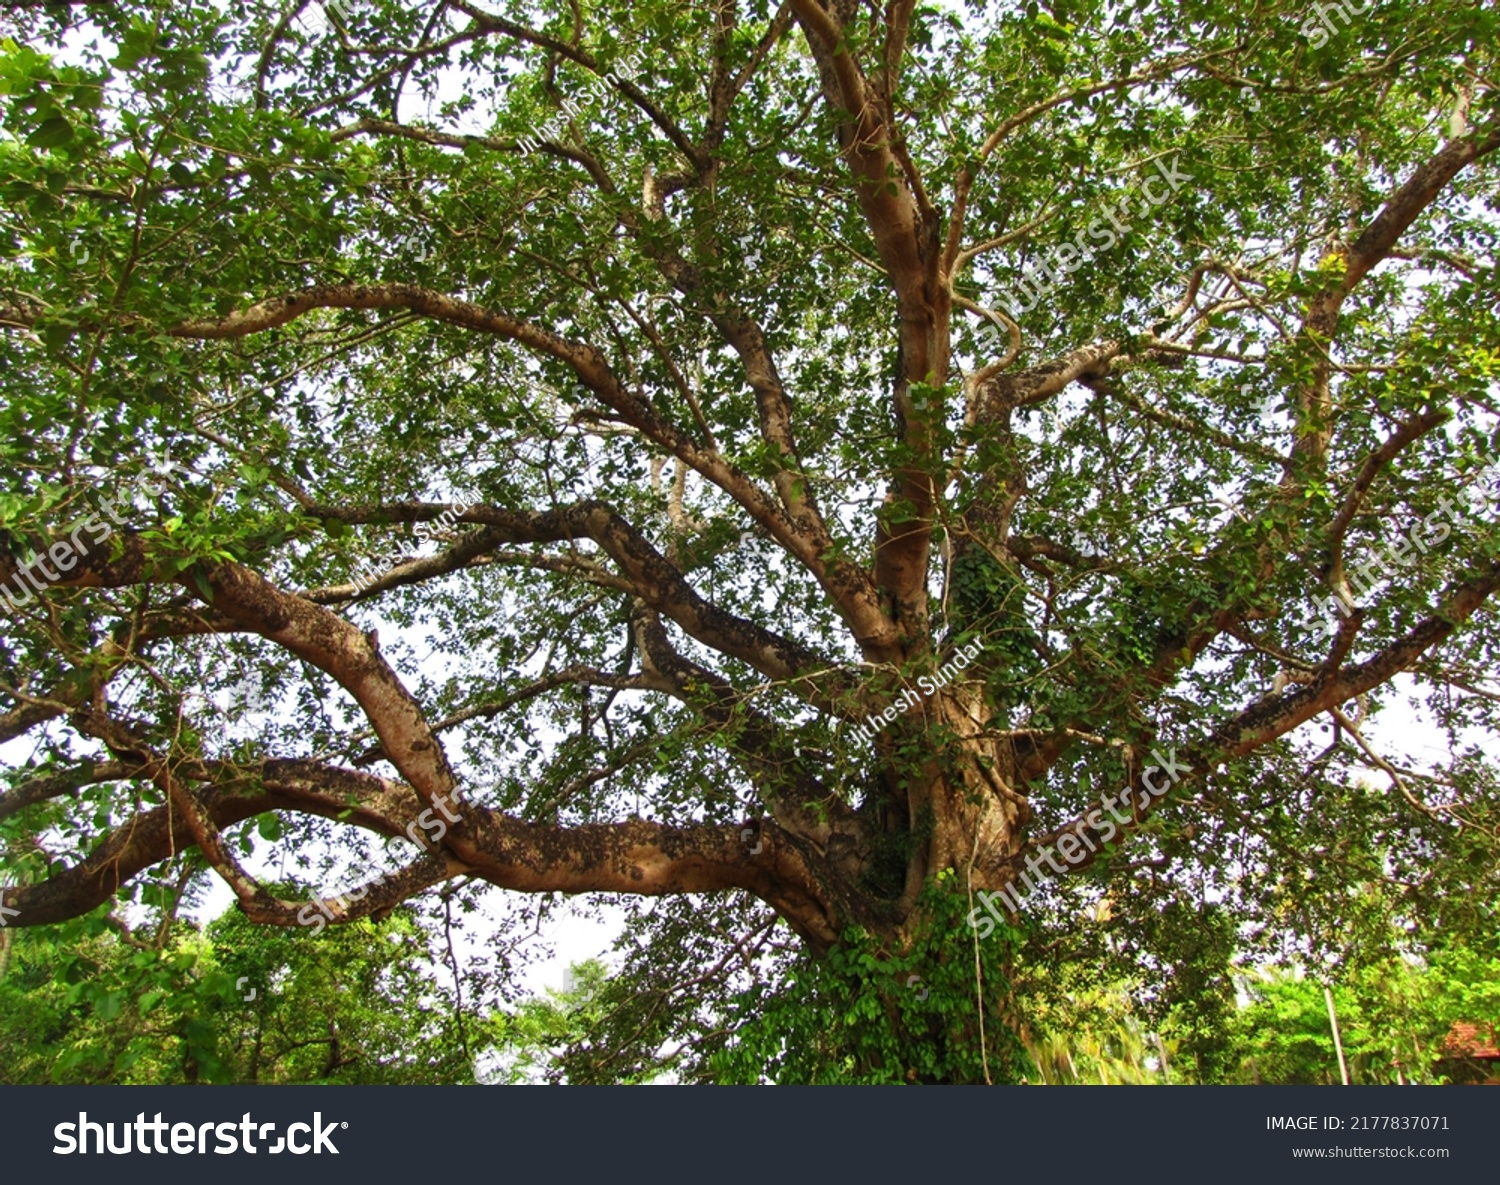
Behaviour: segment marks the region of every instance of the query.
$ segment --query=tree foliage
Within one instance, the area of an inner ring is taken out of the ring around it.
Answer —
[[[1488,944],[1495,931],[1500,800],[1493,763],[1500,552],[1495,150],[1500,147],[1494,7],[1372,0],[1363,12],[1261,0],[856,5],[854,0],[643,2],[128,0],[10,5],[0,53],[0,476],[0,577],[10,592],[0,643],[0,741],[15,742],[0,809],[9,926],[51,926],[104,917],[121,895],[165,919],[210,869],[245,915],[297,949],[435,891],[464,918],[491,888],[536,897],[506,925],[526,925],[561,893],[629,900],[626,968],[564,1060],[573,1079],[720,1076],[736,1080],[983,1081],[1023,1075],[1026,1018],[1059,970],[1098,964],[1099,983],[1134,982],[1205,1080],[1231,1074],[1232,961],[1315,962],[1323,979]],[[980,893],[1030,884],[1025,908],[979,938]],[[1401,730],[1416,703],[1445,753]]]
[[[235,910],[200,929],[184,921],[134,933],[117,920],[95,915],[59,926],[8,933],[0,975],[0,1044],[6,1049],[4,1081],[78,1083],[430,1084],[472,1081],[471,1042],[481,1050],[493,1035],[482,1004],[495,998],[478,973],[468,977],[469,1002],[447,982],[438,952],[427,951],[415,919],[399,915],[378,926],[366,919],[314,939],[299,931],[289,936],[253,925]]]

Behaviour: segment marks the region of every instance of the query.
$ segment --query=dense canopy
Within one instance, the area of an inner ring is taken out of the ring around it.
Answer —
[[[1500,695],[1500,311],[1497,296],[1500,17],[1492,6],[1418,2],[994,2],[443,0],[7,4],[0,53],[0,715],[4,922],[27,928],[86,918],[138,933],[218,877],[246,919],[312,942],[327,927],[458,900],[511,902],[494,943],[534,922],[523,895],[594,894],[628,905],[627,955],[574,1042],[576,1081],[635,1074],[656,1059],[715,1080],[1003,1081],[1036,1072],[1038,1041],[1094,991],[1121,986],[1215,1078],[1240,969],[1277,964],[1350,984],[1440,968],[1466,991],[1496,971],[1500,798],[1492,756]]]

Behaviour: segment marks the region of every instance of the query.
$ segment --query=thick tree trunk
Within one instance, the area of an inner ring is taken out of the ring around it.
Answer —
[[[964,892],[998,887],[1012,879],[1009,870],[1020,851],[1032,812],[1021,789],[1034,771],[1035,753],[987,727],[991,714],[977,662],[877,734],[878,790],[832,831],[819,853],[785,832],[779,838],[805,855],[799,862],[776,861],[779,873],[791,877],[773,895],[763,894],[818,953],[824,952],[848,926],[856,925],[879,937],[897,950],[908,950],[926,923],[919,905],[924,888],[945,873]]]

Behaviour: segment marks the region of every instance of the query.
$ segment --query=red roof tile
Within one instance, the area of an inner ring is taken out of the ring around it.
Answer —
[[[1496,1038],[1495,1025],[1461,1022],[1454,1022],[1444,1042],[1444,1055],[1451,1058],[1468,1058],[1486,1060],[1500,1060],[1500,1044]]]

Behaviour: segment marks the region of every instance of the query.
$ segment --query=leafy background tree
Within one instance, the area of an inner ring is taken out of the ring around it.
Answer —
[[[10,941],[0,995],[6,1010],[0,1024],[7,1082],[416,1084],[473,1081],[473,1055],[490,1039],[482,977],[472,968],[456,993],[438,952],[427,950],[418,921],[401,913],[378,925],[365,919],[315,939],[300,931],[289,936],[252,925],[236,909],[201,928],[181,921],[148,933],[133,932],[117,919],[94,915],[56,928],[17,931]]]
[[[14,746],[0,805],[8,927],[70,927],[26,950],[26,983],[85,1029],[224,982],[174,917],[211,871],[269,945],[248,964],[341,983],[314,944],[362,940],[360,967],[429,998],[445,974],[382,961],[381,928],[415,900],[422,949],[441,940],[456,1018],[402,1073],[460,1076],[476,1047],[466,1024],[514,996],[512,950],[566,894],[627,902],[623,958],[556,1059],[568,1080],[1007,1081],[1035,1075],[1044,1042],[1100,992],[1128,992],[1100,1054],[1145,1071],[1137,1037],[1205,1081],[1237,1074],[1235,968],[1303,965],[1355,995],[1379,966],[1452,977],[1438,993],[1490,1019],[1497,886],[1496,687],[1496,301],[1496,12],[1389,0],[1322,30],[1286,3],[857,5],[851,0],[517,5],[453,0],[10,4],[0,58],[1,579],[15,594],[0,639],[0,740]],[[130,1041],[90,1031],[73,1073],[240,1074],[243,1050],[275,1048],[257,1076],[396,1072],[385,1024],[349,1070],[338,1009],[318,1021],[188,1031],[129,1065]],[[1018,914],[976,934],[977,894],[1023,884],[1064,831],[1079,838]],[[151,955],[109,936],[114,899],[170,938]],[[1141,789],[1163,752],[1185,773],[1162,798]],[[460,945],[493,995],[461,1004]],[[1124,835],[1094,808],[1133,792]],[[915,695],[871,740],[853,727]],[[1446,752],[1424,753],[1413,702]],[[940,673],[963,645],[980,655],[952,677]],[[1043,267],[1047,292],[1006,304]]]

